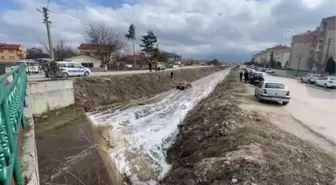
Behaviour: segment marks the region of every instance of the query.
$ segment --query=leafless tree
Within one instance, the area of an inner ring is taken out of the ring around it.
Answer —
[[[56,61],[62,61],[67,58],[70,57],[75,56],[76,54],[75,49],[68,45],[66,45],[64,40],[59,40],[56,45],[55,44],[53,48],[54,52],[54,56]],[[49,47],[44,43],[42,42],[43,49],[48,53],[50,53],[49,51]]]
[[[312,57],[309,57],[307,61],[306,66],[309,70],[310,72],[314,66],[314,62]]]
[[[85,42],[93,45],[92,46],[95,51],[96,55],[101,61],[102,67],[106,67],[104,68],[107,69],[107,64],[113,64],[113,59],[116,54],[120,52],[122,48],[124,48],[126,44],[125,39],[122,35],[118,34],[115,29],[103,24],[92,24],[87,27],[85,31],[86,35]]]

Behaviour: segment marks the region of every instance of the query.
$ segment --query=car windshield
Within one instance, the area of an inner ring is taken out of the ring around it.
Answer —
[[[281,89],[285,89],[285,86],[283,84],[279,83],[266,83],[265,88]]]

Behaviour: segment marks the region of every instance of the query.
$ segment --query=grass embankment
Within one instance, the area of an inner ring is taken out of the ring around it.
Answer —
[[[90,124],[83,109],[78,107],[73,106],[49,112],[38,117],[35,117],[35,125],[37,149],[41,185],[58,184],[85,185],[114,185],[113,181],[110,177],[110,173],[107,169],[99,152],[99,148],[96,141]]]
[[[219,84],[211,95],[199,103],[187,116],[179,128],[180,132],[175,144],[168,151],[168,159],[172,164],[172,169],[161,184],[170,185],[211,185],[228,184],[251,185],[269,185],[273,184],[280,185],[323,185],[331,185],[336,183],[334,178],[336,171],[335,157],[327,155],[320,149],[280,129],[275,125],[271,123],[264,117],[255,112],[242,110],[239,106],[242,95],[245,90],[243,85],[239,81],[238,70],[236,67],[228,76],[224,81]]]

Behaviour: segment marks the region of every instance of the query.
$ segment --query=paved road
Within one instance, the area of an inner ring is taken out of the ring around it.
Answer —
[[[276,77],[265,74],[265,79],[273,79],[284,82],[288,87],[291,93],[291,98],[290,103],[286,106],[284,106],[285,111],[291,113],[294,118],[298,120],[310,129],[323,137],[336,144],[336,89],[326,89],[312,85],[302,83],[295,79],[280,77]]]
[[[136,74],[150,73],[149,72],[148,70],[137,70],[135,71],[129,70],[125,71],[118,71],[100,72],[93,72],[92,71],[91,76],[104,76],[119,75]],[[184,69],[201,68],[208,67],[212,67],[210,66],[185,66],[181,68],[171,68],[164,70],[167,71],[177,70]],[[48,79],[43,76],[45,75],[29,75],[28,78],[29,81],[36,81]]]

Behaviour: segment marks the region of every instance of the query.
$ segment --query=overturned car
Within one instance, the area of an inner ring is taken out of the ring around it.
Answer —
[[[177,86],[176,88],[180,90],[183,90],[192,88],[192,84],[187,82],[180,82]]]

